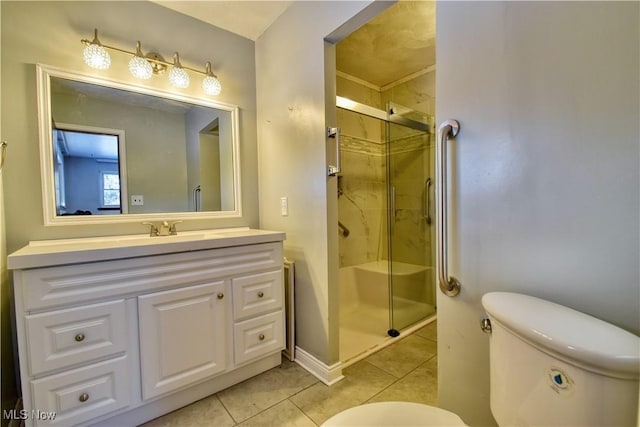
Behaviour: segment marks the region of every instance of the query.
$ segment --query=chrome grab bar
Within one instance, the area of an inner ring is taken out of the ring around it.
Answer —
[[[430,189],[432,182],[430,177],[426,179],[424,188],[423,219],[425,219],[427,225],[431,225],[432,221],[430,213],[431,209],[430,208]]]
[[[339,221],[338,222],[338,227],[340,231],[341,229],[341,233],[343,237],[348,237],[350,233],[350,231],[344,224]]]
[[[334,127],[336,128],[327,128],[327,138],[335,138],[336,152],[336,165],[328,165],[328,171],[327,169],[328,176],[334,176],[341,172],[341,163],[340,140],[340,128]]]
[[[443,122],[438,128],[436,150],[436,167],[437,171],[436,190],[436,204],[437,208],[436,217],[436,238],[438,251],[439,288],[447,296],[453,297],[459,294],[461,286],[460,282],[455,278],[448,275],[448,242],[447,235],[448,231],[447,204],[447,157],[446,144],[450,136],[455,137],[458,133],[460,128],[459,121],[450,119]]]

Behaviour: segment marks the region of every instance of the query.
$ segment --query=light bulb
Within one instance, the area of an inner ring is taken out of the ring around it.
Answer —
[[[110,56],[104,47],[103,47],[98,39],[97,32],[97,28],[94,31],[94,38],[92,42],[84,48],[83,54],[84,60],[87,65],[93,68],[100,69],[108,69],[111,63],[111,59]]]
[[[187,88],[190,82],[189,76],[185,70],[181,67],[174,67],[169,71],[169,80],[175,87],[180,88]]]
[[[175,87],[180,88],[188,88],[190,80],[188,73],[183,69],[180,63],[177,51],[174,55],[174,65],[169,72],[169,80]]]
[[[203,85],[203,90],[206,94],[211,95],[219,95],[221,91],[221,85],[219,81],[216,77],[210,76],[206,76],[203,80],[202,87]]]
[[[141,50],[140,43],[138,40],[137,44],[136,53],[129,62],[128,67],[131,74],[135,77],[141,79],[149,79],[153,74],[153,68],[151,64],[144,57]]]
[[[206,94],[211,95],[219,95],[221,91],[221,85],[219,81],[215,75],[211,71],[211,66],[210,62],[206,62],[206,76],[203,80],[202,84],[203,90]]]

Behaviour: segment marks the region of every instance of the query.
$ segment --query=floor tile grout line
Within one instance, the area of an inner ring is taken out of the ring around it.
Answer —
[[[304,411],[304,409],[295,404],[295,402],[290,399],[292,398],[288,398],[288,399],[292,405],[293,405],[302,413],[309,419],[314,423],[314,425],[318,426],[318,425],[312,417]],[[292,395],[295,396],[295,395],[296,394]]]
[[[280,404],[286,400],[288,400],[293,404],[290,400],[291,397],[296,395],[309,388],[320,382],[321,381],[317,380],[315,382],[289,395],[266,408],[262,409],[257,413],[241,421],[237,421],[226,407],[216,392],[216,396],[220,402],[223,406],[223,407],[231,417],[234,422],[234,427],[249,420],[276,406]],[[302,409],[298,408],[310,419],[311,419]],[[298,406],[294,404],[294,406]]]

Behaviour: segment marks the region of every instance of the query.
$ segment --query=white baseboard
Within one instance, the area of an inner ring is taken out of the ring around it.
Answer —
[[[344,378],[342,374],[342,366],[340,362],[334,364],[330,366],[327,365],[296,345],[295,352],[295,362],[301,366],[310,373],[327,385],[331,385],[336,383]]]

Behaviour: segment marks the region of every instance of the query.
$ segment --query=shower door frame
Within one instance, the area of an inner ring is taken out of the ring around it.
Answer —
[[[386,333],[390,336],[395,337],[399,335],[399,331],[395,329],[393,313],[394,309],[393,298],[392,255],[391,234],[392,230],[391,222],[390,183],[391,185],[388,148],[390,146],[389,133],[390,125],[394,124],[422,131],[428,134],[433,134],[433,126],[404,116],[408,112],[417,112],[398,104],[389,102],[386,111],[357,102],[345,97],[336,96],[336,107],[346,110],[378,119],[382,121],[385,125],[386,168],[387,217],[387,236],[388,264],[389,316],[389,329]]]
[[[394,254],[394,229],[396,217],[396,199],[397,193],[394,184],[392,160],[392,135],[394,126],[399,125],[406,129],[417,130],[428,136],[433,136],[433,126],[404,116],[419,112],[390,101],[386,105],[387,120],[385,120],[385,141],[387,201],[387,241],[389,308],[389,326],[388,335],[392,337],[400,336],[400,331],[430,317],[429,314],[412,320],[401,324],[395,315],[397,309],[395,302],[398,296],[394,291],[398,289],[394,276],[394,261],[396,261]],[[433,275],[433,270],[426,269],[424,286],[427,286],[428,274]],[[429,196],[428,191],[425,187],[425,193],[420,203],[425,203]],[[426,180],[434,181],[432,176],[422,177],[426,188]],[[430,143],[423,150],[427,151],[426,155],[429,156]],[[430,170],[433,170],[433,162],[429,159]],[[435,290],[433,290],[433,297],[435,300]],[[423,253],[427,250],[425,245]],[[431,230],[426,231],[431,235]],[[436,121],[432,119],[433,124]],[[418,303],[420,301],[412,301]]]

